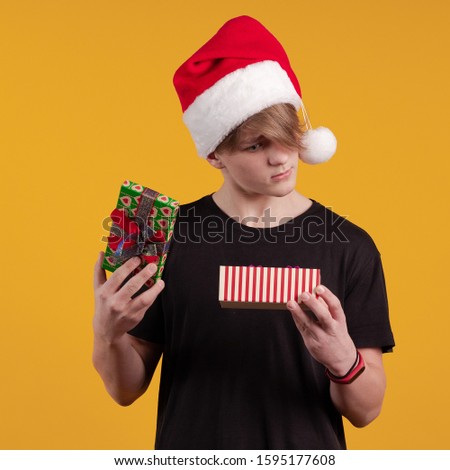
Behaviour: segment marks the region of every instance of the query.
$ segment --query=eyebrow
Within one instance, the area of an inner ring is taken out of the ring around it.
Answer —
[[[260,140],[265,138],[264,135],[261,134],[256,136],[251,136],[245,137],[240,139],[240,145],[248,145],[256,142]]]

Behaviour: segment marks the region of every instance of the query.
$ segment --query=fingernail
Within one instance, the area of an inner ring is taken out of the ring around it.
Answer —
[[[300,298],[302,301],[306,301],[309,300],[310,296],[308,293],[304,292],[303,292],[300,297]]]
[[[160,279],[157,283],[158,286],[162,288],[164,288],[165,284],[164,281],[161,280]]]
[[[317,286],[315,290],[317,292],[315,293],[322,294],[325,292],[325,288],[321,285]]]
[[[157,269],[155,264],[149,264],[147,268],[148,271],[152,274],[156,272],[156,268]]]
[[[291,310],[293,310],[295,308],[295,304],[294,301],[290,300],[292,301],[288,301],[287,304],[287,308]]]

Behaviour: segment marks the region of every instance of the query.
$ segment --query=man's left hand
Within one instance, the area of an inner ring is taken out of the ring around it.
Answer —
[[[331,373],[337,376],[343,376],[350,370],[356,359],[356,348],[347,330],[346,317],[339,300],[329,289],[321,285],[316,287],[315,292],[318,297],[314,294],[302,293],[300,297],[301,305],[307,307],[310,311],[309,313],[296,302],[291,300],[286,304],[289,310],[309,352],[315,359],[329,369]]]

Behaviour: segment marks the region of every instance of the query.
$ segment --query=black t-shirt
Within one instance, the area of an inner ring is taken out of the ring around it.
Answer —
[[[379,252],[368,234],[350,222],[314,201],[306,212],[275,228],[254,228],[239,224],[221,211],[210,196],[181,207],[164,273],[165,289],[137,327],[129,333],[148,341],[164,344],[158,411],[156,449],[342,449],[346,447],[342,419],[330,399],[330,386],[322,365],[313,359],[307,350],[288,310],[222,309],[218,301],[219,265],[298,266],[308,268],[321,268],[321,282],[338,296],[343,306],[350,335],[358,348],[378,347],[385,351],[391,350],[394,343],[389,321],[385,286]]]

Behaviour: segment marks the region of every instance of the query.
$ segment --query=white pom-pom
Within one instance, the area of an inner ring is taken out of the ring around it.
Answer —
[[[302,136],[301,143],[302,149],[300,152],[300,159],[304,162],[310,164],[315,164],[322,163],[330,159],[336,151],[337,143],[336,137],[334,135],[328,128],[322,127],[317,127],[319,128],[307,130]]]

